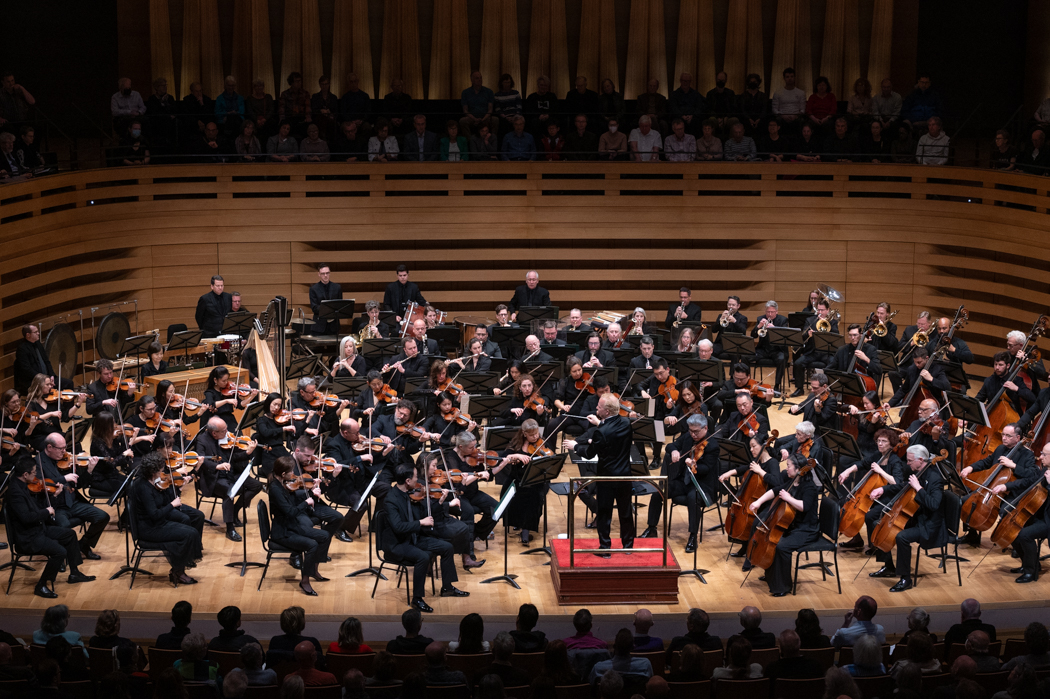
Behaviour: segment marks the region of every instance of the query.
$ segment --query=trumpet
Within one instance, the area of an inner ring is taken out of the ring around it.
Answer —
[[[767,318],[763,317],[759,322],[759,325],[756,333],[758,337],[763,338],[767,336],[768,332],[768,327],[772,326],[772,324]]]
[[[683,301],[678,308],[675,313],[675,320],[672,324],[673,328],[678,328],[681,321],[685,316],[684,310],[686,305]]]
[[[722,314],[719,319],[719,323],[722,328],[727,328],[735,319],[731,313],[727,308]]]

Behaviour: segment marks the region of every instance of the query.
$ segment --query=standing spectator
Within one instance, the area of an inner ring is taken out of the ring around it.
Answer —
[[[597,123],[597,116],[600,110],[600,103],[598,93],[587,88],[587,78],[583,76],[577,76],[574,89],[568,92],[563,103],[563,111],[566,115],[567,122],[565,127],[570,128],[573,124],[574,115],[583,114],[587,116],[589,122]]]
[[[872,105],[873,101],[871,93],[871,83],[865,78],[861,77],[854,82],[853,89],[853,93],[848,100],[847,109],[847,114],[852,124],[862,124],[868,121],[872,116]]]
[[[928,126],[928,120],[932,117],[943,117],[943,108],[940,96],[931,88],[931,79],[927,76],[920,76],[914,89],[903,102],[901,113],[902,120],[915,130],[921,130],[924,126]]]
[[[394,162],[398,159],[399,149],[396,137],[389,134],[389,125],[385,119],[381,119],[376,122],[375,134],[369,140],[368,145],[369,161],[374,162]]]
[[[177,140],[178,119],[177,114],[177,104],[175,100],[169,93],[166,78],[156,78],[153,83],[153,93],[147,101],[145,113],[149,121],[149,134],[154,146],[159,152],[168,153],[175,147]]]
[[[278,132],[269,138],[267,144],[267,148],[268,160],[272,162],[293,162],[297,160],[299,148],[295,138],[291,134],[291,123],[283,119],[278,128]]]
[[[20,123],[28,120],[28,108],[36,103],[35,98],[22,86],[16,82],[13,72],[5,71],[0,79],[0,129],[14,133],[14,129],[18,127]]]
[[[853,609],[845,615],[843,626],[830,639],[831,645],[837,648],[853,645],[860,636],[873,634],[880,644],[885,643],[885,631],[882,625],[872,622],[878,610],[877,603],[871,596],[860,596],[856,601]]]
[[[245,105],[244,98],[237,93],[237,80],[231,75],[227,75],[224,81],[224,91],[215,99],[214,113],[215,121],[223,131],[224,135],[228,138],[232,138],[235,134],[245,115]]]
[[[830,82],[825,76],[819,76],[814,83],[814,93],[810,95],[806,105],[806,114],[808,121],[814,128],[817,134],[826,133],[829,129],[829,123],[837,112],[837,99],[831,91]]]
[[[837,117],[834,122],[834,131],[825,138],[823,149],[823,158],[825,162],[852,162],[855,158],[857,147],[854,139],[848,131],[848,123],[846,117]]]
[[[125,77],[118,80],[118,91],[111,96],[111,113],[114,130],[118,133],[126,131],[129,119],[133,117],[140,117],[145,114],[146,108],[140,94],[132,89],[131,79]]]
[[[861,148],[862,151],[869,156],[869,161],[873,163],[883,163],[890,162],[892,142],[885,136],[883,126],[881,121],[877,119],[872,121],[867,130],[867,135]]]
[[[525,131],[525,118],[520,116],[515,118],[513,125],[515,129],[504,137],[502,148],[502,161],[531,161],[536,159],[536,145],[533,136]],[[481,124],[482,128],[489,125]]]
[[[334,154],[336,159],[351,162],[363,161],[367,153],[367,139],[360,136],[356,122],[348,120],[342,122],[340,131],[334,144]]]
[[[917,143],[910,126],[906,124],[900,123],[897,127],[897,139],[892,142],[890,150],[893,162],[898,163],[910,163],[914,162],[915,154]]]
[[[238,155],[242,156],[242,160],[246,162],[254,162],[261,161],[262,149],[259,139],[255,135],[256,127],[256,123],[252,118],[247,118],[242,121],[241,131],[235,141],[235,149]]]
[[[440,139],[440,161],[452,162],[469,161],[471,158],[467,138],[459,135],[459,125],[457,121],[453,120],[449,120],[446,125],[446,136]]]
[[[888,79],[883,79],[880,86],[880,92],[872,97],[872,117],[881,122],[885,132],[899,119],[902,107],[902,100],[901,95],[893,91],[892,82]]]
[[[663,141],[663,149],[667,160],[673,162],[693,162],[696,158],[697,144],[694,136],[686,133],[686,124],[682,118],[675,118],[671,125],[672,133]]]
[[[787,156],[789,159],[790,146],[786,137],[781,134],[780,123],[774,119],[770,119],[767,125],[767,133],[760,139],[756,145],[759,159],[767,159],[771,162],[783,162]]]
[[[575,128],[571,130],[565,138],[565,149],[566,159],[576,161],[596,159],[599,145],[599,137],[588,129],[589,119],[585,114],[576,114],[573,124]]]
[[[360,82],[358,76],[354,73],[350,73],[346,79],[348,90],[339,98],[339,108],[342,120],[350,120],[356,123],[359,133],[367,136],[371,130],[371,125],[368,121],[370,116],[371,104],[370,98],[366,92],[360,89]]]
[[[1050,164],[1050,154],[1045,147],[1045,132],[1036,128],[1031,135],[1031,147],[1017,157],[1017,169],[1030,174],[1045,175]]]
[[[723,145],[723,153],[725,161],[751,161],[757,159],[757,149],[754,140],[744,135],[744,125],[738,122],[732,125],[730,129],[730,136]]]
[[[557,121],[551,121],[547,126],[547,135],[541,139],[541,146],[543,150],[545,160],[550,161],[561,161],[565,143],[564,139],[559,136],[559,126]]]
[[[267,139],[276,132],[276,128],[279,122],[276,118],[274,97],[265,92],[265,82],[259,78],[252,81],[252,93],[245,98],[245,116],[255,122],[255,133],[260,140]]]
[[[717,126],[717,121],[712,118],[707,118],[702,125],[702,135],[697,141],[697,156],[698,160],[710,161],[723,159],[723,146],[721,140],[713,134]]]
[[[306,137],[299,143],[300,161],[305,162],[327,162],[331,159],[329,147],[326,141],[320,138],[320,129],[316,123],[312,123],[307,126],[306,133]]]
[[[179,111],[181,116],[181,128],[180,139],[183,144],[193,143],[203,135],[206,124],[214,119],[214,102],[203,93],[201,83],[195,81],[190,84],[189,91],[182,100]]]
[[[523,114],[523,101],[520,92],[516,90],[513,78],[508,74],[502,74],[499,81],[499,90],[494,95],[494,113],[498,120],[496,127],[499,132],[506,133],[513,129],[513,122],[514,118]],[[490,131],[492,125],[490,122]]]
[[[736,114],[737,108],[737,99],[734,91],[726,87],[729,75],[723,70],[716,75],[715,87],[708,91],[706,98],[707,106],[710,116],[716,120],[720,131],[724,133],[727,129],[727,120]]]
[[[495,96],[491,89],[483,85],[483,78],[480,71],[473,71],[470,77],[472,85],[461,92],[461,104],[463,115],[461,122],[470,129],[474,129],[481,123],[487,123],[491,126],[491,118],[494,108]]]
[[[634,652],[646,652],[658,650],[663,650],[663,643],[662,639],[658,637],[650,636],[649,632],[654,624],[653,616],[650,610],[642,608],[635,612],[633,622],[635,633],[633,638],[634,648]]]
[[[360,620],[352,616],[347,618],[341,623],[338,634],[338,640],[331,642],[327,653],[348,654],[363,654],[373,652],[371,648],[363,642],[363,629]]]
[[[991,155],[991,167],[995,169],[1012,171],[1016,169],[1017,155],[1017,150],[1012,145],[1009,131],[1000,129],[996,131],[994,146]]]
[[[121,140],[121,164],[127,166],[139,166],[148,165],[150,160],[149,144],[143,134],[142,123],[140,119],[133,119],[128,124],[127,133]]]
[[[797,134],[799,126],[806,112],[807,101],[805,92],[796,86],[796,72],[792,67],[784,68],[783,75],[784,87],[773,93],[771,108],[773,116],[778,119],[788,132]]]
[[[946,633],[944,639],[945,647],[949,648],[955,644],[964,644],[966,639],[973,630],[981,630],[988,634],[990,641],[994,642],[996,638],[996,630],[994,626],[981,621],[982,612],[980,603],[975,598],[967,598],[960,605],[960,623],[952,625]]]
[[[638,127],[632,131],[628,139],[628,143],[634,160],[640,162],[658,161],[662,140],[658,132],[652,129],[652,121],[653,117],[648,114],[644,114],[639,118]]]
[[[624,110],[624,103],[623,96],[615,90],[615,85],[611,79],[607,78],[601,82],[601,89],[599,93],[599,112],[600,120],[596,127],[604,125],[607,130],[610,121],[615,121],[618,123],[623,120]]]
[[[808,649],[827,648],[832,645],[829,637],[823,634],[819,618],[815,611],[809,608],[799,609],[795,622],[795,630],[800,639],[801,648]]]
[[[933,116],[928,119],[927,130],[919,139],[916,151],[916,161],[921,164],[930,165],[944,165],[948,164],[950,139],[942,130],[942,123],[940,117]]]
[[[486,161],[494,161],[499,159],[499,151],[497,147],[497,141],[495,136],[488,125],[481,125],[476,134],[470,137],[470,152],[471,160]]]
[[[328,75],[323,75],[318,79],[319,91],[310,97],[310,107],[311,117],[314,123],[318,124],[321,136],[326,142],[334,139],[337,126],[337,119],[339,112],[338,99],[331,91],[331,81]]]
[[[700,131],[699,126],[701,118],[706,109],[704,98],[692,87],[693,77],[690,73],[683,72],[680,76],[680,86],[672,92],[669,101],[670,116],[681,119],[684,123],[686,132],[695,137]]]
[[[641,116],[650,116],[652,127],[657,127],[661,133],[667,133],[667,125],[665,121],[667,114],[667,99],[659,93],[660,81],[654,77],[648,81],[646,92],[636,98],[637,113]]]
[[[403,138],[400,150],[400,156],[402,160],[419,162],[430,161],[435,161],[439,159],[439,139],[436,134],[427,130],[426,116],[418,114],[413,117],[413,130],[406,134]]]
[[[294,135],[301,138],[305,130],[305,125],[312,122],[311,99],[308,91],[303,88],[303,78],[300,72],[291,72],[287,79],[289,88],[281,92],[278,107],[278,117],[282,120],[289,120],[292,124]]]
[[[620,159],[624,159],[627,157],[628,147],[627,137],[623,132],[619,131],[619,123],[617,119],[613,119],[608,122],[608,130],[600,136],[598,149],[599,159],[615,160]]]
[[[761,135],[761,127],[768,114],[769,102],[767,95],[759,90],[762,80],[758,74],[752,73],[747,76],[744,90],[738,98],[738,109],[741,121],[745,126],[745,133],[753,138],[757,132]]]
[[[801,136],[796,140],[794,160],[801,162],[820,162],[822,149],[821,145],[815,134],[813,126],[807,123],[802,125],[801,130]]]
[[[399,78],[392,78],[390,87],[391,91],[383,97],[380,115],[386,118],[391,126],[392,133],[397,136],[404,135],[409,129],[410,123],[409,119],[412,112],[412,97],[403,91],[403,81]]]

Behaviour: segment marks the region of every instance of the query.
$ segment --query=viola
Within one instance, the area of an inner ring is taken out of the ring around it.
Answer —
[[[87,397],[87,394],[77,392],[70,390],[65,390],[59,391],[52,389],[48,394],[44,400],[47,403],[55,402],[60,400],[64,402],[71,402],[76,400],[82,396]]]
[[[775,396],[779,397],[781,394],[773,389],[773,387],[762,383],[754,379],[748,379],[746,387],[754,398],[764,398],[767,393],[771,393]]]
[[[156,430],[160,423],[160,412],[155,412],[152,416],[144,419],[144,422],[147,428],[151,430]]]
[[[753,438],[757,436],[760,428],[760,424],[755,414],[752,413],[738,423],[738,430],[744,433],[749,438]]]
[[[424,441],[426,437],[426,431],[421,427],[412,422],[410,422],[396,427],[398,435],[408,435],[420,441]]]
[[[86,453],[77,454],[75,458],[71,452],[66,451],[61,459],[56,462],[56,466],[60,469],[63,470],[75,467],[86,467],[89,465],[90,455]]]
[[[1005,549],[1010,547],[1029,519],[1039,511],[1045,503],[1049,494],[1044,476],[1041,474],[1038,480],[1021,494],[1017,499],[1012,510],[1002,516],[991,535],[992,545]]]
[[[380,390],[375,395],[383,402],[389,403],[397,401],[397,392],[387,384],[383,384]]]
[[[693,446],[690,457],[694,463],[689,467],[694,476],[697,472],[697,464],[702,457],[707,446],[708,440],[706,438]]]
[[[422,502],[427,495],[434,500],[440,500],[444,493],[444,491],[441,487],[431,486],[427,488],[427,494],[425,494],[422,486],[418,486],[408,493],[411,500],[418,502]]]
[[[198,400],[193,398],[187,398],[180,394],[175,394],[169,404],[170,408],[176,410],[182,410],[186,413],[192,416],[200,412],[203,408],[204,404]]]
[[[356,466],[344,464],[339,464],[335,458],[323,457],[317,460],[318,467],[322,472],[329,473],[334,472],[335,468],[339,466],[352,472],[355,472],[359,470]]]
[[[30,473],[29,479],[27,482],[28,489],[32,492],[38,494],[46,491],[48,495],[54,495],[58,493],[60,485],[55,483],[51,478],[42,480],[34,473]]]
[[[295,491],[300,489],[311,490],[318,486],[318,480],[306,474],[303,474],[284,481],[284,485],[288,490]]]
[[[574,385],[577,391],[586,391],[591,394],[595,394],[595,390],[592,384],[592,374],[590,373],[584,372],[579,380],[576,380]]]
[[[119,379],[115,376],[105,387],[108,392],[114,392],[118,390],[128,392],[133,391],[136,387],[135,382],[130,379],[117,380]]]
[[[444,382],[439,383],[436,387],[437,391],[445,392],[454,397],[457,397],[463,393],[464,389],[462,385],[453,382],[450,378],[446,378]]]
[[[526,443],[524,447],[525,452],[530,456],[534,456],[538,458],[553,456],[554,454],[553,450],[543,446],[541,442],[537,442],[533,443]]]
[[[253,442],[250,437],[245,436],[233,437],[228,435],[219,440],[219,447],[225,449],[230,449],[234,448],[246,451],[252,446]],[[267,450],[271,448],[263,445],[256,444],[256,448]]]
[[[168,458],[168,466],[172,468],[178,468],[184,466],[195,468],[201,464],[202,459],[197,452],[190,451],[183,454],[175,452]]]
[[[772,503],[765,522],[759,524],[751,540],[751,545],[748,557],[753,566],[766,569],[772,566],[777,544],[793,521],[797,511],[778,494]],[[808,459],[805,465],[800,468],[797,475],[787,489],[790,493],[816,465],[816,460]]]
[[[742,478],[740,485],[729,507],[725,522],[725,528],[728,538],[732,541],[745,542],[750,538],[755,516],[750,510],[750,505],[765,493],[766,489],[764,479],[748,469]],[[772,430],[763,449],[763,455],[770,458],[766,450],[772,447],[779,435],[778,430]]]
[[[192,481],[192,477],[176,473],[159,473],[151,482],[157,489],[163,491],[173,487],[176,488],[182,488],[188,483]]]
[[[921,432],[929,436],[932,436],[935,429],[939,430],[943,428],[944,424],[944,420],[938,416],[935,415],[925,421],[921,427]]]
[[[286,425],[293,421],[300,421],[305,420],[310,416],[311,412],[300,408],[289,410],[281,410],[274,418],[275,422],[282,425]]]
[[[634,412],[634,404],[629,401],[625,401],[621,399],[619,394],[614,394],[618,400],[619,408],[619,415],[626,417],[630,415],[630,413]]]
[[[447,413],[442,413],[442,417],[448,422],[454,422],[458,425],[465,427],[468,426],[472,419],[470,415],[462,412],[460,409],[456,408]]]
[[[919,510],[919,504],[916,499],[916,492],[909,483],[904,486],[894,499],[891,506],[884,514],[872,533],[871,537],[872,545],[885,552],[890,552],[896,544],[896,536],[906,528],[911,518]],[[932,466],[948,457],[948,450],[941,450],[940,455],[933,457],[923,470]]]
[[[370,449],[376,452],[382,452],[390,445],[378,437],[370,439],[364,439],[357,443],[352,445],[352,447],[355,451],[362,452]],[[401,445],[393,444],[393,447],[398,450],[402,450],[405,448]]]
[[[667,380],[663,382],[661,382],[658,388],[658,394],[666,400],[677,401],[679,397],[679,390],[676,388],[677,380],[674,376],[669,376]]]

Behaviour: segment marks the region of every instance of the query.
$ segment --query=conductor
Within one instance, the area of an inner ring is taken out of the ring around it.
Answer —
[[[600,397],[595,415],[588,416],[588,420],[598,427],[589,443],[578,443],[573,440],[566,440],[563,446],[588,459],[598,456],[597,475],[602,476],[630,476],[630,455],[633,433],[628,417],[619,415],[619,400],[615,395],[608,393]],[[597,482],[597,528],[599,539],[599,557],[610,558],[611,540],[610,535],[612,512],[614,501],[619,515],[621,541],[623,549],[632,549],[635,533],[632,506],[632,483],[628,481]]]

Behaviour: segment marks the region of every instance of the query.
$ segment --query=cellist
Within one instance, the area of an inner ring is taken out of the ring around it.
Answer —
[[[937,362],[931,363],[927,347],[916,347],[912,353],[912,365],[903,370],[903,382],[888,402],[889,407],[898,407],[908,395],[916,382],[921,381],[924,388],[928,389],[939,401],[944,391],[950,390],[950,383],[941,364]]]
[[[1018,415],[1023,415],[1028,407],[1036,403],[1037,399],[1035,393],[1022,381],[1005,380],[1008,375],[1012,358],[1009,353],[1004,351],[996,353],[993,357],[993,373],[986,378],[976,397],[978,401],[985,403],[1000,393],[1001,389],[1005,388],[1004,397],[1009,400],[1011,406]]]
[[[1013,542],[1013,548],[1019,553],[1022,565],[1018,568],[1011,569],[1010,573],[1021,573],[1015,582],[1022,584],[1037,581],[1040,569],[1036,540],[1047,538],[1050,527],[1050,509],[1044,505],[1034,516],[1030,517]],[[1050,482],[1050,444],[1045,444],[1038,457],[1038,461],[1041,471],[1042,487],[1046,488]]]
[[[729,468],[718,477],[719,482],[729,490],[727,483],[733,476],[741,479],[741,486],[737,493],[743,492],[743,481],[749,470],[754,478],[761,478],[763,483],[762,492],[780,482],[780,463],[770,452],[766,447],[767,442],[760,442],[755,438],[750,438],[749,443],[749,450],[753,460],[746,466],[741,466],[737,469]],[[746,555],[746,541],[740,540],[741,546],[737,550],[730,553],[730,557],[741,558]],[[742,502],[741,507],[749,507],[751,502]],[[736,501],[731,498],[730,507],[736,505]],[[750,564],[745,564],[744,570],[750,570]],[[754,521],[748,533],[749,537],[754,525]],[[735,542],[731,538],[730,543]]]
[[[822,439],[816,435],[816,429],[814,424],[806,420],[797,424],[793,435],[783,437],[777,440],[774,446],[774,453],[780,453],[781,461],[785,461],[792,455],[800,453],[807,458],[813,458],[820,462],[825,449]]]
[[[697,483],[703,489],[708,501],[715,501],[719,446],[716,437],[708,438],[708,420],[703,414],[692,414],[685,420],[686,429],[666,449],[667,454],[660,475],[667,475],[669,492],[673,502],[686,507],[689,521],[689,536],[685,549],[686,554],[696,551],[700,522],[704,499],[697,490],[688,472],[692,471]],[[647,528],[640,538],[661,538],[657,530],[663,508],[663,495],[657,492],[652,495],[649,504]],[[696,459],[695,449],[703,443],[701,458]]]
[[[838,479],[839,485],[845,485],[855,473],[857,482],[873,471],[886,480],[886,486],[896,485],[905,481],[904,464],[894,452],[898,442],[897,434],[883,427],[875,433],[874,440],[878,453],[868,459],[863,459],[840,473]],[[869,509],[864,517],[867,533],[867,552],[871,553],[871,535],[883,513],[883,509],[876,504]],[[842,545],[845,548],[858,548],[864,544],[857,534],[852,540]],[[875,560],[885,565],[888,554],[874,548]]]
[[[814,473],[803,476],[797,486],[792,487],[792,483],[808,460],[801,454],[795,454],[785,462],[781,483],[767,491],[751,505],[751,511],[757,513],[763,504],[778,496],[785,506],[795,510],[795,517],[776,545],[776,552],[771,566],[766,569],[765,578],[773,597],[784,597],[791,589],[791,555],[800,548],[816,541],[819,537],[817,501],[821,488]]]
[[[880,569],[868,575],[874,578],[887,578],[899,575],[899,581],[890,588],[891,593],[905,591],[913,586],[911,575],[911,544],[915,542],[926,548],[940,547],[948,539],[942,508],[945,481],[937,465],[930,467],[930,453],[925,446],[916,443],[907,449],[907,480],[872,491],[873,499],[889,503],[907,487],[916,491],[915,499],[919,506],[915,515],[910,518],[906,528],[896,536],[896,566],[892,553],[886,553],[884,564]]]

